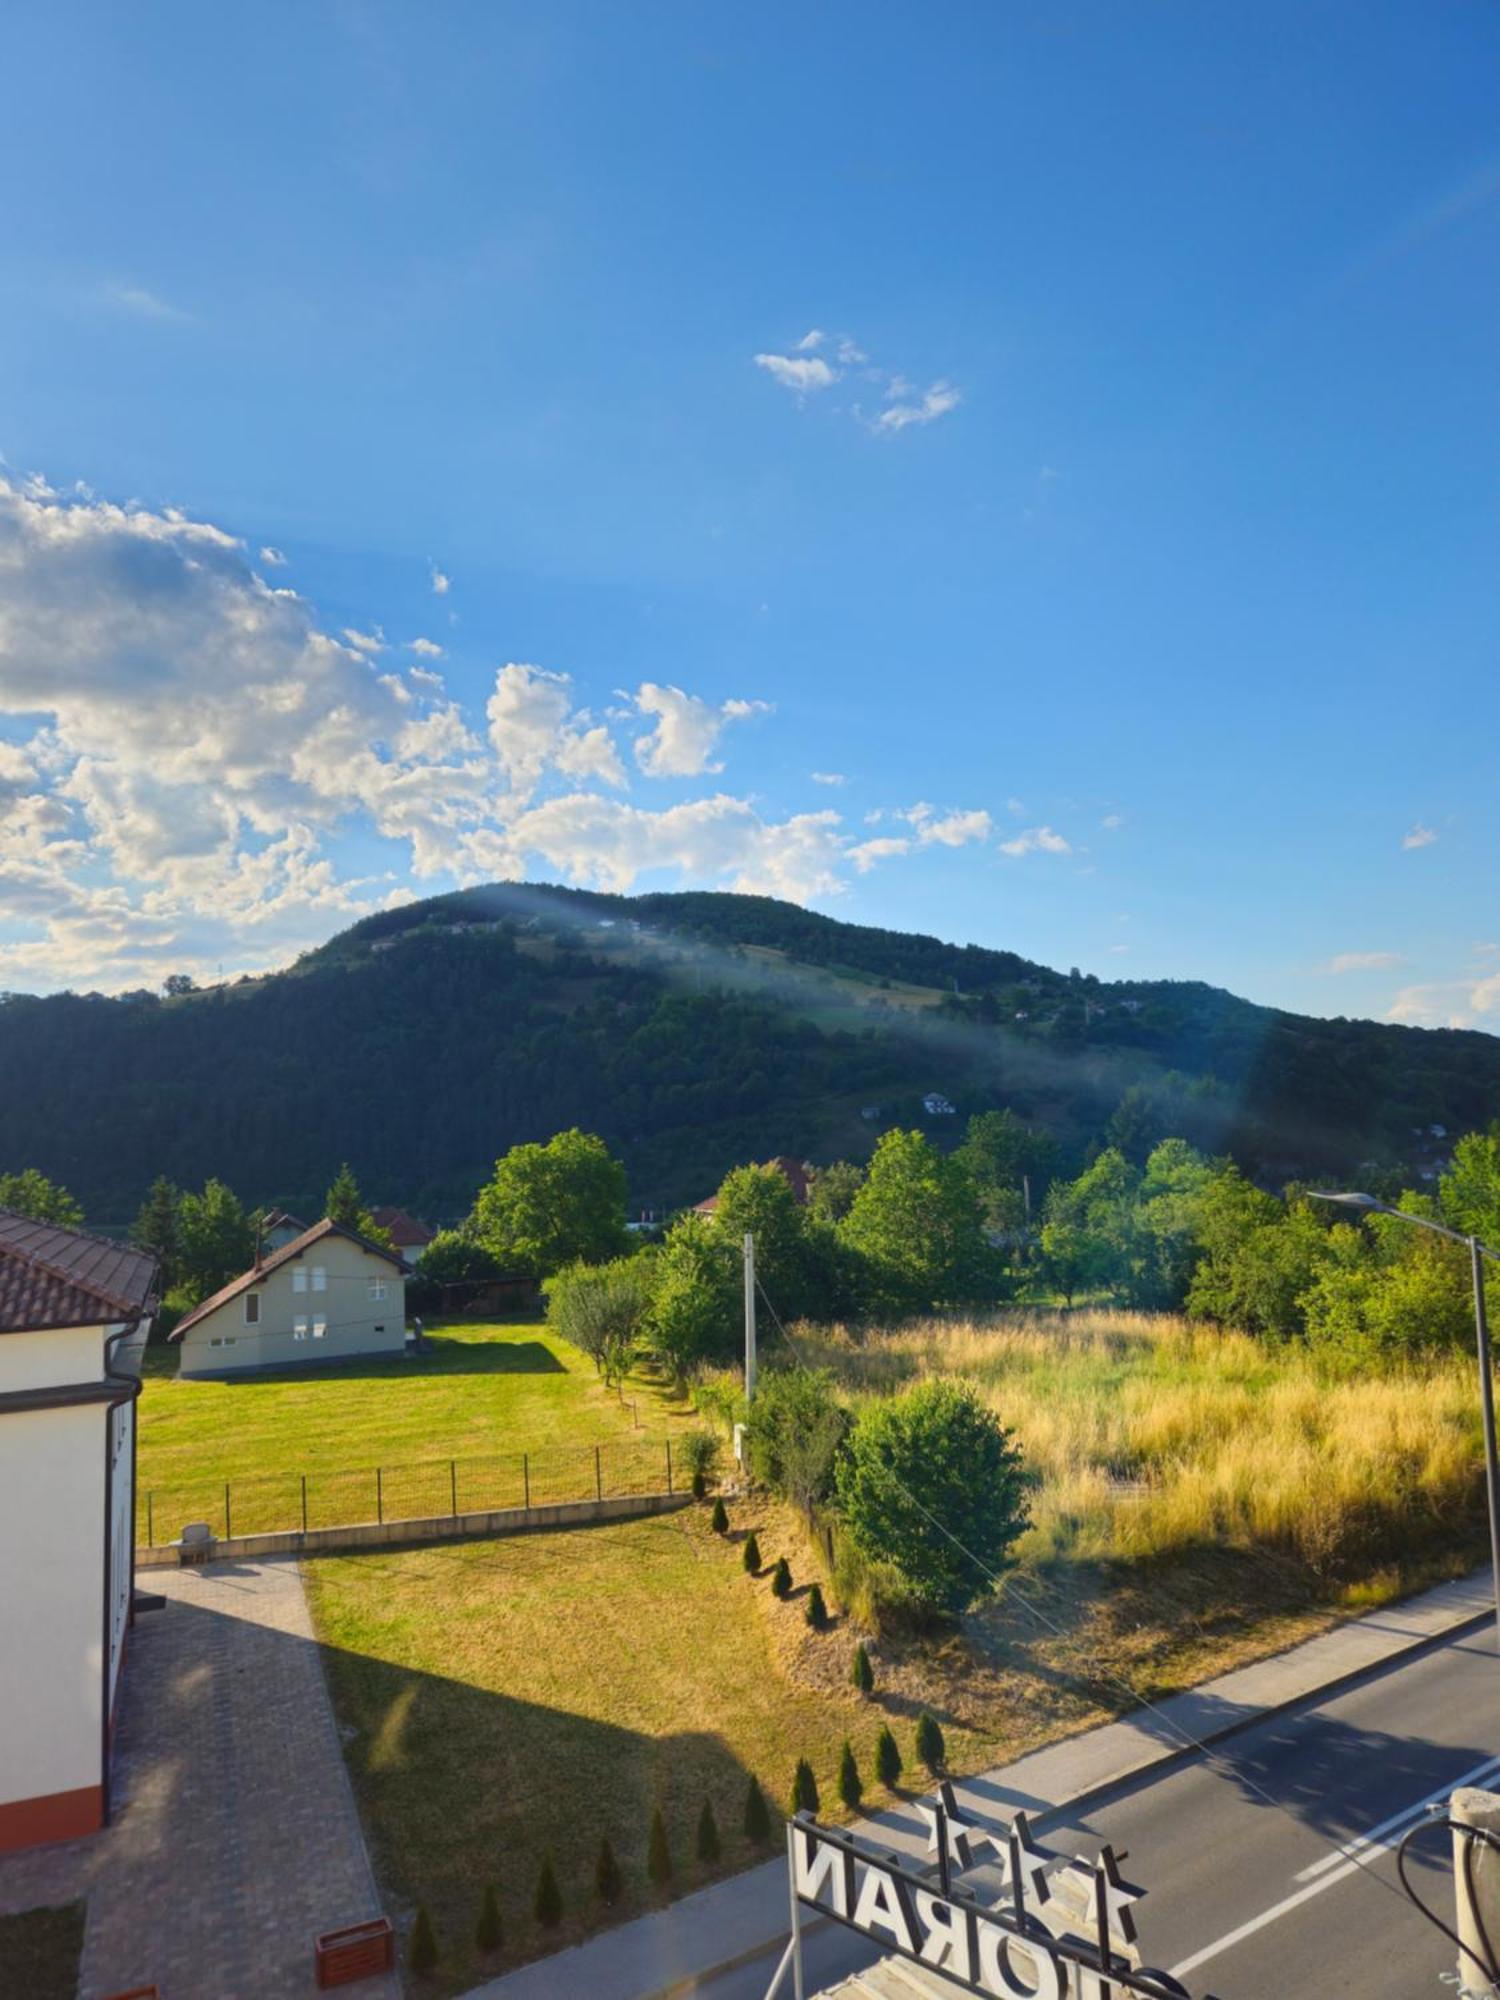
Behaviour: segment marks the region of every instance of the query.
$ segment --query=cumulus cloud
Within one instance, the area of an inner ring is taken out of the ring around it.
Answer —
[[[1402,1024],[1434,1027],[1481,1028],[1493,1033],[1500,1024],[1500,974],[1489,974],[1484,977],[1413,984],[1399,990],[1385,1018]]]
[[[373,634],[367,634],[349,626],[343,629],[343,638],[358,651],[367,655],[377,654],[385,650],[384,634],[377,628]]]
[[[1332,975],[1337,975],[1392,968],[1404,962],[1403,955],[1393,951],[1375,950],[1359,952],[1348,952],[1335,955],[1318,969]]]
[[[801,400],[812,394],[821,394],[844,382],[872,384],[887,406],[869,415],[857,400],[847,406],[848,413],[876,435],[894,435],[912,427],[926,426],[960,406],[962,392],[946,379],[935,380],[924,392],[899,371],[873,364],[865,350],[848,334],[831,335],[815,326],[793,343],[789,352],[766,351],[753,354],[753,364]]]
[[[717,706],[670,686],[645,681],[632,696],[639,713],[656,717],[654,728],[635,739],[635,756],[643,771],[652,777],[685,777],[720,772],[724,766],[712,757],[726,723],[770,711],[767,702],[730,699]]]
[[[425,637],[418,637],[408,642],[408,649],[423,659],[437,659],[443,657],[445,649],[439,644]]]
[[[620,787],[626,783],[623,766],[606,729],[587,726],[587,717],[574,713],[571,677],[531,665],[513,663],[500,668],[487,706],[490,740],[519,800],[529,799],[550,766],[576,777],[595,776]]]
[[[839,378],[838,372],[819,356],[789,356],[766,352],[753,356],[755,365],[763,369],[780,385],[800,395],[820,391],[831,387]]]
[[[999,843],[1001,852],[1013,857],[1020,857],[1033,852],[1042,852],[1059,855],[1069,854],[1073,851],[1070,841],[1048,826],[1044,825],[1025,830],[1010,840]]]
[[[1417,822],[1405,835],[1401,843],[1403,850],[1415,850],[1427,847],[1437,842],[1439,835],[1435,830],[1421,822]]]
[[[430,566],[430,585],[432,593],[439,596],[446,596],[451,588],[451,577],[435,564]]]
[[[813,782],[826,787],[840,787],[847,783],[846,775],[838,772],[812,771],[810,775]]]
[[[936,381],[923,393],[916,395],[904,381],[893,385],[893,393],[899,398],[870,420],[870,428],[879,434],[894,434],[911,426],[928,424],[957,408],[962,400],[961,393],[947,381]]]
[[[859,873],[866,874],[881,861],[905,855],[910,851],[911,842],[904,837],[884,836],[871,839],[855,845],[848,850],[848,857]]]
[[[267,566],[277,568],[286,566],[288,559],[282,551],[271,545],[263,545],[259,550],[260,560]]]
[[[951,812],[940,818],[926,816],[919,827],[918,838],[922,845],[937,844],[954,847],[988,839],[992,830],[991,815],[983,809]]]

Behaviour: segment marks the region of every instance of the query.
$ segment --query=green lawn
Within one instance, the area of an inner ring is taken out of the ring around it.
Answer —
[[[588,1359],[543,1324],[462,1324],[432,1332],[433,1354],[303,1368],[239,1381],[182,1381],[175,1376],[175,1352],[152,1352],[139,1409],[139,1538],[146,1540],[148,1512],[158,1540],[172,1539],[188,1519],[205,1519],[224,1532],[224,1484],[230,1483],[235,1532],[298,1525],[301,1477],[308,1476],[309,1526],[403,1514],[447,1512],[454,1493],[448,1462],[454,1461],[460,1508],[519,1505],[526,1490],[534,1501],[584,1497],[595,1488],[594,1446],[600,1446],[600,1475],[605,1491],[658,1490],[665,1482],[665,1441],[687,1422],[687,1411],[647,1380],[632,1380],[621,1397],[604,1389]],[[379,1501],[374,1475],[384,1468]]]
[[[0,1919],[0,1992],[19,2000],[75,2000],[84,1934],[85,1908],[81,1901],[70,1905],[36,1909]]]

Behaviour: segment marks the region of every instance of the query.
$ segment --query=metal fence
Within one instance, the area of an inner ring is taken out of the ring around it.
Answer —
[[[141,1546],[162,1546],[177,1539],[186,1523],[206,1522],[216,1538],[430,1518],[643,1494],[670,1493],[688,1482],[683,1466],[674,1467],[671,1440],[621,1439],[591,1447],[557,1447],[519,1453],[447,1458],[359,1469],[314,1469],[252,1475],[225,1481],[195,1479],[140,1488],[137,1493],[137,1539]]]

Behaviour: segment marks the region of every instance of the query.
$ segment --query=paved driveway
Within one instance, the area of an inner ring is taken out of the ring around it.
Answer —
[[[375,1915],[379,1906],[295,1559],[221,1564],[197,1570],[142,1571],[139,1584],[167,1595],[167,1609],[138,1617],[127,1658],[116,1745],[114,1824],[91,1839],[0,1858],[0,1913],[87,1898],[88,1912],[79,2000],[90,2000],[154,1981],[166,2000],[249,2000],[314,1995],[313,1942],[316,1934]],[[363,2000],[399,2000],[399,1981],[383,1976],[349,1989]]]

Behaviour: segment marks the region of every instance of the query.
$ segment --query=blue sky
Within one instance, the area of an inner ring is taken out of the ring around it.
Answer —
[[[0,173],[25,196],[0,210],[0,987],[119,987],[278,963],[367,907],[503,872],[644,888],[690,882],[788,893],[849,918],[977,940],[1113,977],[1201,977],[1295,1009],[1500,1027],[1500,920],[1493,911],[1495,590],[1500,14],[1475,6],[574,6],[20,7],[0,21]]]

